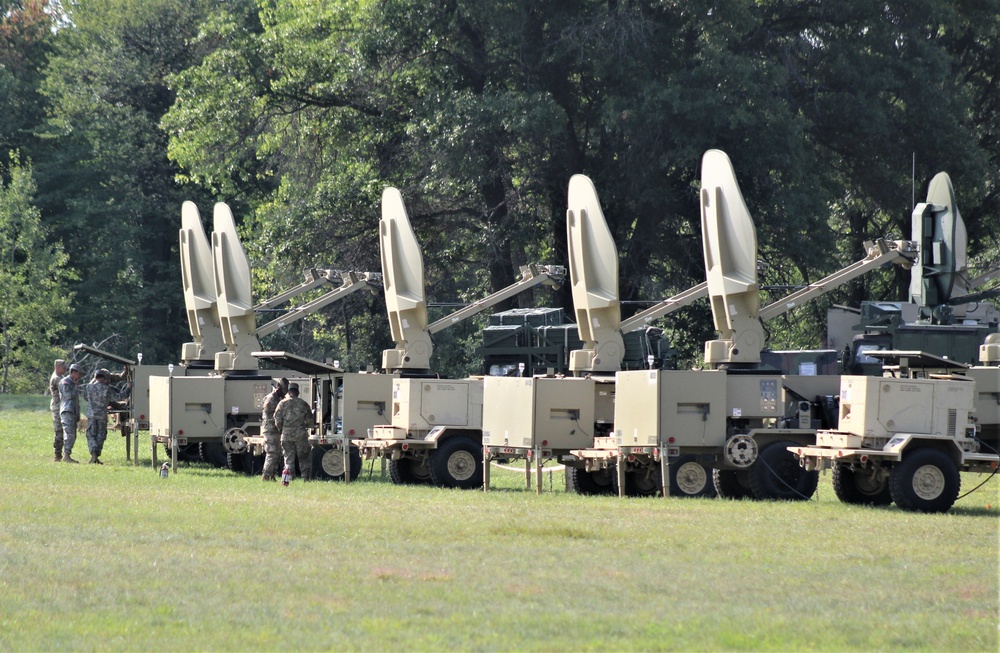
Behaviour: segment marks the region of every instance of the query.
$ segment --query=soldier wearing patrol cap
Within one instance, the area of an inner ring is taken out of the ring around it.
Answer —
[[[63,449],[63,430],[60,413],[59,383],[66,373],[66,362],[62,359],[56,359],[54,362],[54,370],[49,380],[50,408],[53,420],[54,436],[53,447],[54,445],[54,458],[55,462],[61,462]]]
[[[262,473],[262,481],[274,481],[281,458],[280,431],[276,425],[274,419],[275,412],[280,402],[285,397],[289,383],[285,377],[281,379],[273,381],[273,390],[264,398],[262,413],[262,434],[265,439],[265,458]]]
[[[69,368],[69,373],[59,381],[60,414],[63,430],[63,453],[62,462],[77,463],[71,456],[72,451],[76,438],[77,423],[80,415],[79,397],[80,393],[79,382],[84,375],[84,369],[78,364],[73,363]]]
[[[292,475],[297,461],[301,475],[304,480],[311,480],[311,449],[308,439],[308,433],[307,428],[312,419],[312,412],[308,403],[299,397],[299,389],[297,384],[291,383],[288,387],[288,394],[279,404],[275,412],[274,422],[280,431],[280,440],[285,466]]]

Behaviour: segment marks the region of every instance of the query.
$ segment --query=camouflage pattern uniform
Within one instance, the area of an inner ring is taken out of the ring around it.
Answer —
[[[118,401],[124,398],[125,394],[118,391],[108,384],[98,380],[98,375],[110,380],[111,375],[103,368],[85,388],[84,394],[88,403],[87,414],[88,422],[86,435],[92,463],[102,464],[98,459],[102,452],[107,435],[108,417],[108,406],[111,401]]]
[[[308,441],[308,434],[307,429],[312,419],[312,412],[308,403],[298,396],[298,387],[293,383],[289,388],[289,394],[279,403],[274,416],[276,426],[280,431],[280,437],[285,467],[294,475],[296,460],[304,480],[311,480],[311,447]]]
[[[262,480],[275,480],[275,476],[279,471],[278,466],[282,457],[281,442],[281,432],[274,420],[275,412],[280,402],[285,396],[285,391],[287,387],[287,380],[278,381],[273,389],[264,399],[262,414],[262,434],[265,439],[265,459],[262,472]]]
[[[55,369],[49,379],[50,407],[53,420],[54,436],[53,442],[55,461],[61,461],[63,448],[63,429],[60,412],[60,404],[59,383],[63,376],[59,373],[58,368],[62,367],[65,375],[65,361],[61,359],[57,359],[54,365]]]
[[[82,375],[82,368],[75,364],[70,367],[70,373],[61,379],[58,386],[60,401],[60,415],[63,431],[63,462],[73,462],[71,455],[76,438],[77,425],[80,415],[79,397],[80,391],[78,380],[73,378],[73,371],[79,371]]]

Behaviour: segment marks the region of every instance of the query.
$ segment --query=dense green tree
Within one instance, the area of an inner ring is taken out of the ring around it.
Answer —
[[[174,77],[179,99],[163,122],[171,134],[171,155],[194,180],[247,198],[255,215],[246,232],[264,283],[274,283],[295,262],[327,260],[334,265],[371,269],[376,263],[374,247],[379,191],[388,184],[402,188],[424,248],[431,299],[461,302],[511,283],[517,266],[530,260],[565,261],[564,210],[566,181],[579,171],[594,177],[620,250],[623,300],[655,300],[695,283],[702,277],[697,186],[701,153],[714,146],[729,152],[758,226],[763,284],[776,286],[768,301],[861,257],[866,238],[909,235],[910,159],[917,160],[917,185],[944,168],[956,179],[971,234],[984,234],[977,212],[996,187],[989,161],[996,156],[993,95],[996,0],[983,7],[972,3],[754,2],[727,0],[709,5],[685,3],[521,1],[396,2],[266,3],[258,13],[224,8],[201,37],[216,48],[201,64]],[[771,327],[775,346],[819,345],[825,306],[834,299],[855,303],[871,293],[903,298],[905,271],[871,276]],[[684,356],[695,357],[711,328],[702,310],[682,321]],[[379,324],[378,302],[367,305],[360,325]],[[324,318],[326,328],[347,314]],[[569,308],[565,292],[556,300]]]
[[[128,355],[143,351],[149,362],[175,360],[186,330],[177,254],[180,205],[184,199],[206,200],[194,187],[184,188],[175,178],[179,170],[166,159],[166,137],[157,125],[175,98],[164,82],[165,77],[197,62],[200,52],[192,43],[203,15],[202,1],[90,0],[65,5],[67,25],[60,30],[42,88],[51,106],[44,135],[49,146],[37,158],[44,219],[63,237],[71,263],[81,274],[73,287],[77,297],[71,333],[82,341],[98,341],[113,333],[120,334]]]
[[[520,264],[565,262],[565,193],[569,176],[580,171],[593,177],[620,250],[622,295],[628,311],[692,285],[703,277],[698,210],[699,163],[704,150],[717,147],[730,154],[757,225],[766,302],[862,257],[865,239],[908,236],[912,200],[921,201],[929,179],[941,169],[951,173],[976,261],[997,259],[1000,203],[1000,92],[1000,0],[831,1],[721,0],[712,3],[586,0],[378,0],[227,0],[78,0],[56,21],[44,0],[0,0],[0,147],[17,147],[34,162],[38,205],[53,242],[61,240],[81,278],[73,284],[79,300],[67,324],[74,337],[95,341],[114,331],[156,360],[173,359],[184,332],[175,244],[180,201],[194,198],[207,214],[211,196],[232,204],[254,265],[255,291],[262,297],[299,281],[304,266],[378,271],[376,228],[381,190],[390,185],[401,188],[424,250],[432,317],[512,282]],[[360,365],[375,363],[389,340],[381,297],[363,293],[273,335],[264,343]],[[768,326],[773,347],[819,346],[828,304],[906,298],[905,270],[878,271]],[[456,374],[478,368],[471,352],[478,324],[472,323],[438,335],[437,369]],[[701,306],[664,320],[685,361],[694,362],[713,328]],[[511,305],[570,304],[566,291],[536,290]]]
[[[15,150],[30,150],[37,144],[33,133],[44,118],[44,101],[38,90],[45,62],[54,38],[53,31],[54,21],[53,14],[49,12],[47,0],[0,0],[0,117],[0,153]],[[7,161],[0,161],[0,175],[10,174],[5,169]]]
[[[60,344],[69,316],[72,294],[67,288],[72,275],[61,247],[48,244],[46,230],[42,223],[40,212],[34,204],[36,190],[30,165],[20,163],[17,156],[11,154],[8,167],[9,183],[0,182],[0,393],[17,393],[40,392],[45,388],[53,359],[66,354],[68,348]]]

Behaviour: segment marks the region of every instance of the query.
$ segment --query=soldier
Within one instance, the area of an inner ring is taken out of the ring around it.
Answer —
[[[61,462],[62,458],[63,444],[63,430],[60,413],[59,382],[66,373],[66,364],[64,359],[56,359],[54,362],[54,371],[49,380],[49,391],[51,396],[50,403],[50,409],[53,417],[54,439],[53,443],[54,449],[54,458],[55,462]]]
[[[284,458],[285,467],[293,474],[297,460],[303,481],[311,480],[311,462],[307,428],[312,419],[312,412],[308,403],[300,398],[298,385],[293,383],[288,386],[288,396],[281,400],[275,412],[274,419],[276,426],[280,431],[280,441]]]
[[[89,464],[103,464],[99,459],[107,436],[108,414],[109,402],[121,400],[127,394],[120,392],[110,386],[110,380],[115,376],[121,379],[121,374],[113,375],[106,369],[102,368],[96,372],[91,383],[87,385],[85,395],[88,402],[87,416],[88,422],[86,435],[91,457]]]
[[[79,396],[80,392],[79,381],[84,375],[84,369],[79,365],[74,363],[70,366],[68,374],[60,380],[58,388],[60,400],[60,415],[63,431],[63,453],[62,462],[77,463],[71,456],[76,437],[77,423],[80,417]]]
[[[285,377],[278,381],[274,381],[272,391],[265,398],[263,405],[262,418],[263,422],[262,433],[265,439],[265,457],[262,474],[262,481],[274,481],[278,469],[279,461],[282,457],[281,444],[281,433],[274,420],[275,412],[280,401],[285,397],[288,387],[288,381]]]

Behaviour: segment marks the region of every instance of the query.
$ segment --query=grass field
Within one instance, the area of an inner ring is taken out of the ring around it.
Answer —
[[[803,504],[581,497],[563,492],[559,474],[542,497],[523,490],[520,476],[496,471],[491,494],[396,486],[375,476],[352,484],[294,482],[289,488],[194,464],[164,481],[149,466],[133,467],[126,462],[122,438],[110,433],[102,466],[52,463],[50,420],[45,397],[0,397],[0,649],[5,650],[659,650],[865,650],[998,651],[1000,477],[958,502],[948,515],[927,515],[841,505],[824,476],[815,500]],[[87,460],[85,438],[79,437],[76,457]],[[983,479],[964,474],[963,492]]]

